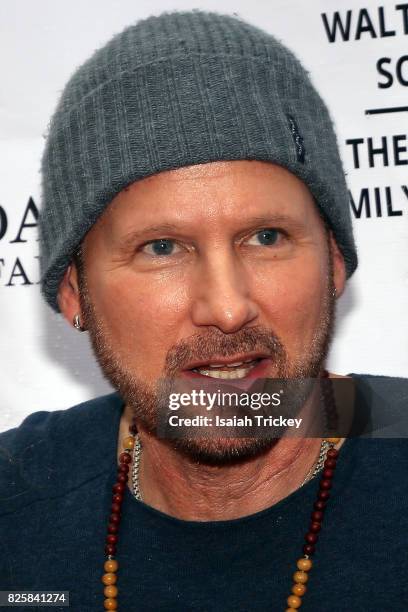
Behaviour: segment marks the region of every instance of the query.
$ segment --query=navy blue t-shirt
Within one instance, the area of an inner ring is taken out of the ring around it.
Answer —
[[[70,609],[76,612],[103,610],[104,543],[111,501],[111,490],[116,474],[116,445],[123,403],[116,393],[64,411],[33,413],[19,427],[0,435],[0,590],[70,591]],[[319,480],[315,479],[266,510],[235,520],[208,522],[185,521],[173,518],[134,499],[128,489],[125,494],[117,555],[118,563],[118,610],[157,612],[246,612],[283,611],[293,583],[292,576],[302,551]],[[341,449],[332,490],[301,610],[305,612],[364,612],[371,610],[386,612],[408,610],[408,444],[406,439],[377,439],[356,437],[347,439]],[[406,383],[400,393],[389,399],[392,405],[407,406],[408,396]],[[356,381],[368,389],[372,384],[370,376],[355,376]]]

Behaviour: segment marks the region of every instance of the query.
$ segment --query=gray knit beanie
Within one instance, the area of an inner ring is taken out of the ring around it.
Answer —
[[[187,12],[171,12],[148,18],[130,26],[100,49],[73,74],[63,92],[51,121],[42,160],[42,209],[40,217],[42,292],[49,305],[58,312],[57,292],[64,273],[82,239],[114,197],[128,184],[158,172],[189,165],[221,160],[251,159],[275,162],[288,169],[307,184],[344,257],[349,277],[357,267],[357,256],[353,237],[348,194],[331,119],[326,107],[309,80],[308,74],[290,51],[272,36],[236,17],[194,10]]]

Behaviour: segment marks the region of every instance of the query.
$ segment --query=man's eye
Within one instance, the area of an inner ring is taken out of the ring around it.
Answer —
[[[280,230],[272,228],[267,228],[261,230],[257,232],[252,236],[248,242],[248,244],[254,245],[258,245],[260,244],[266,246],[272,246],[279,242],[282,237],[282,233]]]
[[[162,256],[174,254],[175,251],[177,251],[177,245],[174,240],[168,239],[157,239],[145,244],[141,250],[149,255]]]

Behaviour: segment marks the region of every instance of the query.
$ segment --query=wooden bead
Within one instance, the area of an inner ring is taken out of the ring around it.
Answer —
[[[308,575],[306,572],[302,571],[296,571],[293,575],[293,579],[295,583],[299,583],[304,584],[308,581]]]
[[[301,598],[295,595],[292,595],[287,598],[287,604],[292,608],[297,609],[301,606],[302,602]]]
[[[306,591],[307,590],[305,585],[300,583],[295,583],[292,587],[292,593],[295,595],[300,596],[300,597],[304,595]]]
[[[116,610],[117,608],[117,600],[113,598],[109,598],[104,600],[104,606],[106,610]]]
[[[128,464],[131,463],[132,459],[129,453],[125,452],[122,452],[119,456],[119,462],[122,463]]]
[[[113,560],[107,560],[104,565],[104,568],[106,572],[116,572],[118,568],[118,563],[116,560],[112,559]]]
[[[117,544],[118,538],[118,536],[114,534],[110,534],[106,536],[106,540],[105,540],[107,544]]]
[[[315,545],[318,540],[318,535],[315,533],[308,532],[305,536],[305,539],[308,544],[310,544]]]
[[[297,566],[299,570],[305,571],[309,571],[313,565],[312,560],[303,558],[300,558],[297,562]]]
[[[118,513],[112,513],[109,517],[109,523],[117,524],[120,523],[121,517],[122,516]]]
[[[115,573],[109,572],[107,573],[105,573],[102,577],[102,582],[106,585],[108,585],[115,584],[117,580],[117,577]]]
[[[308,544],[310,543],[306,544],[305,544],[303,548],[303,552],[308,555],[310,555],[314,554],[315,550],[315,546],[312,544]]]
[[[124,449],[126,449],[130,450],[134,448],[135,441],[133,436],[127,436],[123,441],[122,445]]]
[[[295,608],[289,607],[291,608],[288,608],[284,611],[287,612],[296,612]]]
[[[116,598],[118,594],[118,588],[114,585],[109,585],[104,587],[104,593],[105,597],[110,598]]]
[[[320,481],[319,486],[321,490],[327,490],[331,489],[332,485],[332,483],[330,479],[324,479]]]
[[[136,424],[132,423],[129,427],[129,431],[134,435],[136,435],[138,431],[137,428]]]

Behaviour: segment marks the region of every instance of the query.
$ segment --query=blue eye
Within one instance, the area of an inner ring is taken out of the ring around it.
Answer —
[[[166,255],[170,255],[173,253],[175,245],[173,240],[167,239],[159,239],[150,242],[144,246],[144,249],[150,248],[150,254],[161,256]]]
[[[279,239],[281,233],[279,230],[272,228],[267,228],[256,232],[255,236],[257,241],[256,244],[261,244],[266,246],[270,246],[275,244]],[[253,245],[252,237],[249,243]]]

